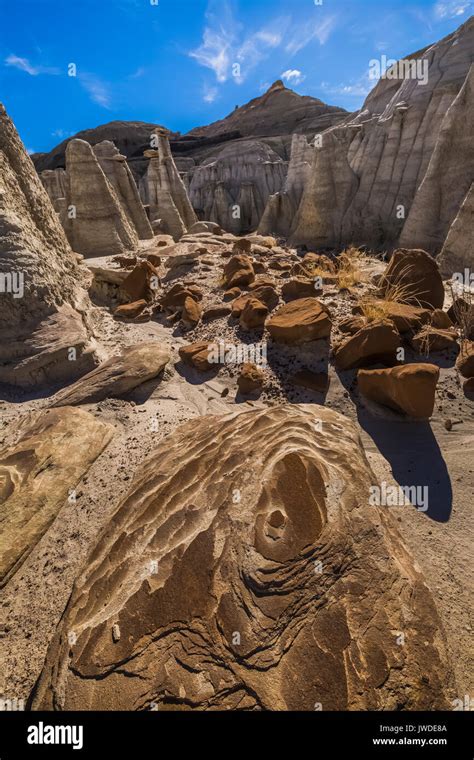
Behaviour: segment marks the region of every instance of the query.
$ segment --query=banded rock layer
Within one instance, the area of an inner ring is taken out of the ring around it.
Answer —
[[[463,204],[467,203],[474,176],[474,151],[472,140],[474,109],[472,91],[474,35],[474,19],[471,18],[455,32],[428,48],[408,57],[404,63],[427,65],[427,79],[424,83],[407,72],[404,78],[380,80],[367,98],[360,112],[336,126],[323,131],[314,149],[311,172],[295,217],[292,212],[291,195],[286,188],[281,197],[271,198],[260,231],[267,235],[277,220],[277,210],[285,216],[279,223],[280,231],[295,245],[334,247],[353,243],[388,249],[399,244],[408,248],[422,248],[433,254],[440,252]],[[460,259],[472,262],[472,252],[467,243]]]
[[[391,516],[368,504],[372,476],[354,425],[341,415],[321,407],[287,406],[189,421],[166,439],[143,465],[77,581],[61,627],[51,645],[33,702],[33,709],[234,709],[313,710],[318,703],[324,710],[367,709],[447,709],[452,679],[439,620],[430,592],[402,542]],[[396,639],[403,633],[404,646]]]
[[[4,107],[0,103],[0,273],[2,280],[2,291],[0,295],[0,382],[29,386],[44,382],[61,380],[65,377],[75,377],[95,366],[95,346],[87,319],[87,312],[91,305],[84,288],[85,275],[72,252],[46,192]]]

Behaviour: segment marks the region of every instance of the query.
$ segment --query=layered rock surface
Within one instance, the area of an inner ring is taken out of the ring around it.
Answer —
[[[151,159],[146,173],[140,183],[140,191],[143,202],[150,206],[150,217],[152,221],[160,219],[160,228],[163,233],[172,235],[176,241],[196,223],[197,218],[189,199],[186,188],[173,160],[168,140],[169,132],[162,128],[156,131],[154,136],[157,143],[156,149],[145,150],[145,155]]]
[[[33,709],[268,709],[272,710],[357,709],[446,709],[452,679],[439,620],[430,592],[402,542],[391,516],[369,505],[369,489],[373,478],[353,424],[336,412],[302,405],[198,419],[184,424],[158,448],[138,472],[130,490],[97,545],[75,587],[59,631],[51,645],[33,703]],[[398,631],[404,631],[404,647],[397,642]],[[315,434],[315,419],[322,421],[321,431]]]
[[[75,139],[68,143],[66,154],[67,176],[66,208],[60,217],[72,248],[85,256],[99,256],[119,254],[137,249],[138,243],[138,234],[130,222],[114,189],[104,173],[90,145],[84,140]]]
[[[84,270],[78,265],[47,195],[4,107],[0,105],[0,272],[3,284],[0,298],[0,381],[32,387],[47,380],[56,381],[66,376],[77,377],[95,365],[94,346],[86,315],[90,303],[83,286],[85,282]]]
[[[474,19],[470,19],[455,32],[434,45],[411,56],[405,61],[427,65],[427,81],[423,82],[408,73],[402,78],[382,78],[369,95],[360,112],[322,133],[314,151],[311,171],[295,220],[287,193],[280,198],[271,198],[264,219],[264,232],[270,232],[277,210],[285,215],[285,222],[279,221],[279,233],[291,238],[293,244],[333,247],[353,243],[386,248],[395,247],[398,242],[405,247],[426,249],[434,255],[440,252],[463,204],[470,205],[469,195],[474,173],[474,156],[471,137],[474,107],[472,96],[472,52],[474,45]],[[462,261],[471,260],[467,245],[455,258]]]
[[[0,586],[4,585],[17,570],[63,508],[67,508],[68,498],[74,498],[74,489],[79,480],[112,439],[113,427],[97,420],[90,414],[84,411],[66,407],[60,410],[49,410],[35,415],[16,445],[0,451],[0,525],[2,537],[0,548]],[[64,457],[65,447],[68,453]]]

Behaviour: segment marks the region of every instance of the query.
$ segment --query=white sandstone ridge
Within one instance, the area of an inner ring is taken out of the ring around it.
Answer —
[[[451,241],[441,261],[445,274],[449,274],[454,255],[457,265],[472,263],[472,248],[469,244],[468,227],[472,202],[468,198],[474,178],[472,63],[474,44],[474,21],[472,17],[456,31],[440,41],[409,57],[426,61],[428,79],[418,80],[410,75],[415,69],[407,67],[401,69],[406,74],[404,79],[381,78],[368,96],[360,112],[341,123],[316,135],[309,176],[304,182],[303,196],[294,216],[294,181],[290,176],[301,171],[301,147],[297,142],[293,147],[288,180],[282,193],[271,197],[259,228],[262,235],[277,232],[289,238],[293,245],[305,244],[311,247],[337,247],[352,243],[387,249],[400,245],[412,248],[423,248],[437,255],[447,240],[452,225],[456,221],[455,243]],[[455,254],[449,253],[454,244]]]
[[[169,132],[164,128],[157,128],[152,136],[157,149],[146,150],[144,154],[150,161],[145,175],[140,182],[140,194],[143,202],[149,206],[152,224],[165,234],[170,234],[177,242],[197,221],[197,217],[189,199],[186,188],[174,162],[169,143]]]
[[[80,376],[96,365],[95,346],[87,319],[87,312],[91,305],[83,285],[85,281],[84,271],[71,250],[46,192],[22,143],[2,104],[0,106],[0,382],[28,387],[48,381],[57,382]],[[16,282],[21,288],[13,287]]]

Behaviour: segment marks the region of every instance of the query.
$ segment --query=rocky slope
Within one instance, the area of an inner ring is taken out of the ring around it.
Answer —
[[[474,19],[472,18],[455,32],[434,45],[409,57],[406,62],[426,64],[426,81],[415,78],[409,70],[396,78],[381,79],[367,98],[360,112],[322,133],[320,142],[313,151],[312,167],[297,214],[293,215],[291,182],[282,195],[271,198],[260,229],[263,234],[276,231],[290,238],[293,244],[331,247],[354,243],[387,250],[399,243],[407,247],[421,247],[435,254],[440,253],[454,221],[469,235],[469,196],[474,175],[474,152],[471,138],[474,109],[472,86],[474,45]],[[473,262],[467,239],[464,254],[456,254],[456,261]],[[443,257],[445,274],[450,274],[449,257],[448,253]],[[457,218],[464,203],[465,207],[461,218]]]
[[[347,115],[344,109],[327,105],[315,98],[298,95],[278,80],[263,95],[236,109],[224,119],[204,127],[199,127],[184,135],[170,134],[170,145],[177,166],[190,192],[191,201],[200,218],[215,222],[236,233],[244,233],[256,228],[269,197],[282,188],[287,172],[291,141],[293,133],[311,135],[339,122]],[[148,195],[148,172],[154,172],[149,163],[152,134],[159,134],[162,127],[138,122],[112,122],[97,128],[78,133],[75,138],[86,140],[93,146],[104,140],[112,141],[127,158],[131,170],[140,186],[145,203]],[[34,154],[32,158],[54,201],[63,177],[55,179],[48,172],[65,168],[65,153],[69,138],[47,154]],[[232,208],[237,204],[240,208],[240,216],[232,216]]]

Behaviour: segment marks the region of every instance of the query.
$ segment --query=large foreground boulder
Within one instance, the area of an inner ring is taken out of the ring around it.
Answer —
[[[418,363],[386,369],[358,370],[358,383],[360,392],[369,399],[404,414],[417,419],[425,419],[431,417],[434,408],[436,388],[439,377],[439,368],[435,365],[424,363]]]
[[[30,387],[77,377],[96,365],[95,348],[88,316],[91,304],[85,290],[86,272],[72,252],[46,192],[22,143],[13,124],[0,103],[0,382]]]
[[[354,425],[343,416],[323,408],[287,405],[276,408],[194,419],[180,427],[157,448],[141,468],[78,579],[58,631],[51,644],[32,704],[33,709],[94,710],[192,709],[197,710],[448,710],[453,680],[440,621],[430,591],[402,541],[392,515],[370,504],[370,490],[374,480]]]
[[[90,373],[59,393],[54,400],[53,406],[74,406],[79,404],[96,402],[108,397],[119,397],[132,390],[139,385],[159,375],[164,369],[170,358],[169,350],[157,343],[144,343],[126,348],[117,356],[112,357]]]
[[[74,498],[74,488],[112,438],[114,428],[97,420],[87,412],[66,407],[60,410],[50,410],[40,413],[34,413],[17,443],[0,451],[0,523],[2,538],[0,545],[0,586],[4,585],[19,568],[62,509],[67,509],[68,498]]]

